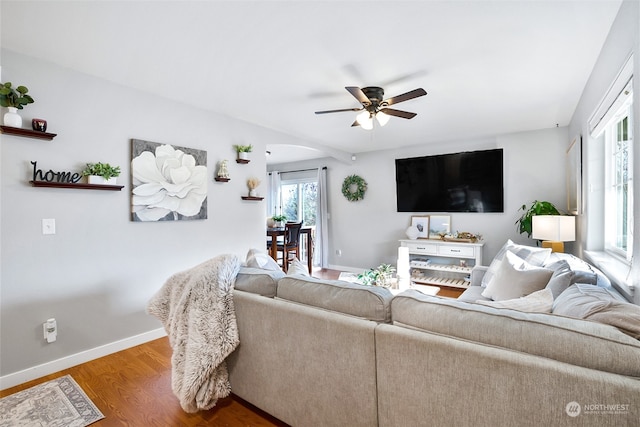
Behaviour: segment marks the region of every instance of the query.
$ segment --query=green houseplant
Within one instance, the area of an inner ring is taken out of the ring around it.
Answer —
[[[557,208],[551,203],[547,201],[539,201],[535,200],[528,208],[524,203],[518,211],[525,211],[520,218],[516,222],[518,230],[521,234],[526,232],[528,237],[531,237],[532,231],[532,217],[536,215],[559,215],[561,214]]]
[[[28,92],[28,88],[24,86],[19,86],[14,89],[11,82],[8,82],[0,84],[0,106],[8,108],[8,112],[4,116],[4,125],[12,127],[21,128],[22,126],[22,118],[16,111],[23,109],[23,106],[34,102],[33,98],[27,94]]]
[[[247,145],[235,145],[233,146],[236,151],[238,155],[238,159],[247,160],[248,158],[248,153],[250,153],[251,152],[253,148],[251,144]]]
[[[282,227],[287,218],[285,215],[275,215],[271,217],[274,222],[274,226],[278,227]]]
[[[87,176],[89,183],[98,183],[103,184],[114,178],[118,177],[121,172],[119,166],[114,167],[107,163],[87,163],[85,169],[80,173],[84,176]],[[104,181],[102,182],[98,182],[91,177],[100,177],[103,179],[97,181]]]
[[[358,279],[362,284],[367,285],[372,285],[384,287],[391,287],[391,280],[392,276],[395,271],[395,267],[394,267],[389,264],[382,264],[377,267],[373,269],[368,270],[358,275]]]
[[[11,82],[7,82],[0,85],[0,105],[3,107],[21,109],[23,109],[23,106],[34,102],[33,98],[28,94],[28,88],[24,86],[18,86],[14,89]]]

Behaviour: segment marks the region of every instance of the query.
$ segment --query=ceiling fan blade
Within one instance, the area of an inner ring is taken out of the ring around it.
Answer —
[[[363,109],[361,108],[349,108],[347,109],[342,109],[330,110],[320,111],[316,111],[315,114],[319,114],[334,113],[338,112],[355,111],[360,111]]]
[[[345,87],[346,90],[350,93],[362,104],[366,106],[371,104],[370,100],[359,87]]]
[[[418,88],[406,93],[390,98],[384,101],[383,104],[387,105],[391,105],[406,101],[414,98],[426,95],[428,93],[424,89]]]
[[[405,111],[388,108],[384,108],[379,111],[389,115],[407,119],[411,119],[417,115],[416,113],[408,112]]]

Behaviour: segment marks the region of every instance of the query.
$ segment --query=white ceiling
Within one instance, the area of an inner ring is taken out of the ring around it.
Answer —
[[[470,138],[567,125],[620,5],[620,0],[554,1],[533,0],[461,1],[284,1],[1,1],[1,46],[121,84],[263,126],[290,135],[303,146],[315,147],[292,150],[290,146],[270,146],[269,164],[288,160],[287,151],[297,159]],[[387,98],[422,86],[429,95],[393,106],[419,114],[412,121],[394,117],[386,127],[368,131],[350,126],[357,113],[313,114],[318,110],[360,107],[344,86],[383,86]]]

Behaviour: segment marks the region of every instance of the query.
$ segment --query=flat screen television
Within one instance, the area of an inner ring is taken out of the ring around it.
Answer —
[[[395,159],[397,207],[397,212],[504,212],[503,165],[503,149],[498,149],[487,150],[399,159]]]

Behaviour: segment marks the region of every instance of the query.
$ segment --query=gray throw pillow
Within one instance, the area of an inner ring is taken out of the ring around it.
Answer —
[[[535,266],[527,262],[508,250],[495,275],[487,285],[485,289],[482,293],[482,297],[489,298],[495,301],[514,299],[526,296],[536,291],[543,289],[548,283],[554,271],[541,267]]]
[[[542,266],[550,256],[551,252],[551,248],[541,248],[516,244],[509,239],[503,246],[493,259],[488,269],[482,278],[481,282],[481,286],[485,287],[491,280],[500,266],[501,263],[507,251],[508,250],[529,263],[535,266]]]
[[[546,287],[548,289],[552,292],[553,298],[554,300],[572,284],[575,273],[570,266],[565,260],[559,260],[544,267],[554,271]]]

